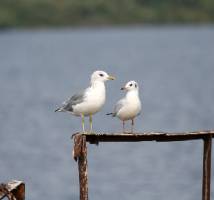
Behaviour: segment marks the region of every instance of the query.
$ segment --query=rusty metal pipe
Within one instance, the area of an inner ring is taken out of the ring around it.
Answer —
[[[88,178],[87,161],[87,151],[86,136],[81,134],[78,134],[74,136],[74,144],[73,157],[77,162],[78,160],[79,177],[80,195],[80,200],[88,200]]]
[[[210,200],[210,194],[211,176],[211,160],[212,142],[212,137],[213,136],[209,135],[203,140],[204,142],[203,159],[203,176],[202,193],[202,200]]]

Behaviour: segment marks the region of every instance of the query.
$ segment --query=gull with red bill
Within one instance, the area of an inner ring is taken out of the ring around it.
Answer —
[[[114,117],[118,117],[123,123],[123,131],[125,134],[125,121],[130,120],[132,121],[131,126],[131,133],[133,133],[134,123],[134,121],[135,117],[139,115],[141,111],[141,102],[139,96],[139,89],[138,85],[136,81],[129,81],[125,86],[120,89],[126,91],[126,96],[118,101],[116,104],[112,113],[108,113],[107,115],[111,115]]]

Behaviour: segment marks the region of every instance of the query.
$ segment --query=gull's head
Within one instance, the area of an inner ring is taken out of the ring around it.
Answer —
[[[130,91],[137,90],[138,90],[138,85],[136,81],[130,81],[126,83],[125,86],[120,89],[122,90]]]
[[[108,80],[113,80],[116,78],[108,74],[104,71],[96,71],[92,73],[91,77],[91,81],[92,83],[96,81],[104,82]]]

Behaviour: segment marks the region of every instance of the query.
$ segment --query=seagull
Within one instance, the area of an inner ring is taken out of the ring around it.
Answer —
[[[85,116],[89,116],[90,128],[90,132],[92,132],[92,115],[96,113],[101,109],[105,102],[106,97],[105,86],[105,82],[108,80],[112,80],[116,79],[114,77],[107,74],[106,72],[102,71],[94,71],[91,76],[90,86],[81,92],[79,92],[75,94],[70,98],[67,101],[63,102],[62,106],[55,110],[55,112],[68,112],[75,116],[81,116],[82,120],[82,129],[84,133],[85,131],[84,118]]]
[[[134,121],[135,117],[139,115],[141,111],[141,102],[139,96],[139,89],[138,85],[136,81],[128,81],[125,86],[120,89],[123,90],[127,91],[126,96],[118,101],[116,104],[112,113],[108,113],[107,115],[111,115],[114,117],[118,117],[123,123],[123,133],[125,133],[125,121],[130,120],[132,120],[131,126],[132,125],[131,129],[131,133],[133,133],[134,123]]]

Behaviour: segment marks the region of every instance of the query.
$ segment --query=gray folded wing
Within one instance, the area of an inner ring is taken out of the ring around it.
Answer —
[[[124,105],[124,101],[126,100],[122,99],[120,100],[119,100],[116,104],[114,108],[114,112],[113,112],[112,116],[115,117],[119,111]]]
[[[81,103],[84,101],[85,93],[85,91],[84,91],[77,93],[72,96],[71,98],[64,102],[63,101],[63,106],[56,111],[66,111],[73,112],[73,106]]]

